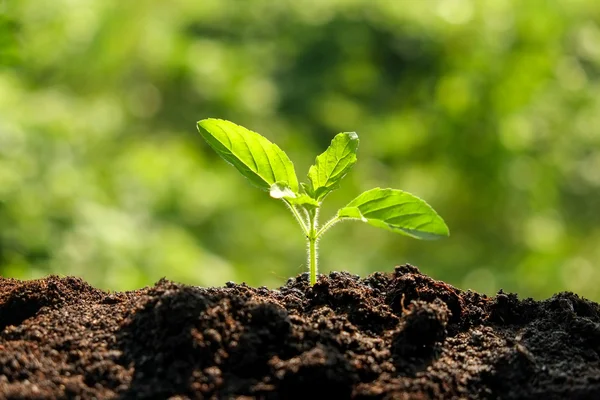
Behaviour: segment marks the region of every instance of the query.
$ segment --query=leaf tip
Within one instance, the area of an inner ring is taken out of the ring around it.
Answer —
[[[204,131],[208,131],[208,125],[210,125],[210,123],[215,121],[215,119],[213,118],[208,118],[204,119],[197,121],[196,126],[199,131],[204,130]]]
[[[350,140],[358,140],[358,134],[355,132],[347,132],[346,134],[348,135]]]

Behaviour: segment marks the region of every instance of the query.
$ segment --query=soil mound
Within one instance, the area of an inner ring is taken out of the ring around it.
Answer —
[[[199,288],[161,280],[152,287],[126,293],[108,293],[94,288],[77,278],[51,276],[41,280],[23,281],[0,278],[0,399],[90,399],[94,398],[203,399],[255,398],[262,399],[487,399],[491,398],[600,399],[600,306],[571,293],[560,293],[545,301],[519,300],[516,295],[499,292],[494,298],[459,289],[421,274],[417,268],[408,265],[397,267],[393,273],[376,273],[364,279],[345,273],[332,272],[310,288],[307,273],[291,279],[279,291],[229,283],[223,288]]]

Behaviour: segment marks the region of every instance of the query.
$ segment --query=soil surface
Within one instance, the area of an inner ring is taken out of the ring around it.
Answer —
[[[125,293],[109,293],[93,288],[79,278],[51,276],[42,280],[24,281],[0,278],[0,399],[102,399],[109,398],[186,399],[448,399],[600,399],[600,306],[571,293],[562,293],[540,302],[501,292],[492,297],[458,289],[420,273],[417,268],[405,264],[389,274],[377,273],[364,279],[343,272],[322,276],[314,287],[309,287],[307,274],[292,278],[279,291],[228,283],[224,288],[199,288],[161,280],[153,287]]]

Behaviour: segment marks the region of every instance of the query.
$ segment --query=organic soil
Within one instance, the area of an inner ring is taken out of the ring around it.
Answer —
[[[405,264],[389,274],[377,273],[364,279],[342,272],[320,277],[315,287],[309,287],[307,274],[292,278],[279,291],[228,283],[224,288],[199,288],[161,280],[153,287],[125,293],[109,293],[93,288],[79,278],[50,276],[42,280],[24,281],[0,278],[0,399],[103,399],[108,398],[191,399],[447,399],[458,398],[481,399],[600,399],[600,306],[571,293],[561,293],[540,302],[501,292],[494,297],[461,290],[422,274],[414,267]]]

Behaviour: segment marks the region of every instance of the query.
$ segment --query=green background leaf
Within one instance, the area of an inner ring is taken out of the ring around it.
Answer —
[[[383,228],[415,238],[431,240],[449,235],[449,230],[442,218],[424,201],[409,193],[400,190],[375,188],[363,193],[353,200],[345,207],[338,211],[338,217],[343,218],[359,219],[373,226]]]
[[[264,190],[270,190],[273,184],[277,182],[285,183],[294,193],[298,193],[298,183],[293,164],[285,153],[277,146],[261,135],[229,121],[211,118],[202,120],[197,123],[198,130],[211,147],[224,159],[235,167],[247,178],[258,187]]]
[[[308,178],[311,184],[314,197],[320,201],[339,186],[340,182],[356,162],[357,159],[356,154],[359,142],[358,135],[354,132],[345,132],[335,136],[327,150],[318,156],[314,165],[310,167],[308,174]]]

